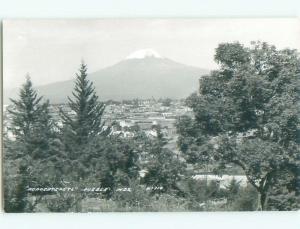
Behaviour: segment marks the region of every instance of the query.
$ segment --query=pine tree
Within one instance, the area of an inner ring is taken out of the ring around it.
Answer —
[[[8,211],[20,212],[25,211],[32,211],[34,207],[27,198],[28,194],[26,191],[26,187],[31,185],[34,181],[40,185],[45,181],[41,178],[48,168],[47,163],[49,158],[54,152],[52,145],[53,140],[55,137],[53,130],[53,123],[49,109],[49,102],[42,102],[42,97],[38,96],[36,91],[33,89],[31,80],[28,75],[25,83],[20,90],[19,99],[15,100],[11,98],[12,104],[12,108],[7,110],[11,116],[11,124],[8,129],[14,134],[15,138],[14,140],[6,138],[4,146],[6,165],[4,172],[7,178],[12,174],[16,175],[11,179],[6,179],[5,186],[6,192],[5,209]]]
[[[23,152],[26,156],[30,156],[34,158],[39,157],[44,157],[47,155],[40,155],[48,146],[49,138],[51,134],[53,122],[49,113],[49,101],[43,103],[41,102],[42,98],[38,96],[36,91],[32,88],[32,83],[28,75],[25,83],[20,90],[19,99],[17,100],[11,99],[13,105],[13,109],[8,109],[8,111],[12,117],[10,130],[11,130],[15,137],[15,142],[23,148]],[[15,155],[18,157],[22,157],[23,155]]]
[[[103,132],[103,128],[104,124],[102,121],[102,117],[105,107],[104,103],[99,102],[92,82],[87,79],[87,66],[82,62],[79,72],[79,74],[76,74],[76,81],[74,90],[72,93],[74,99],[68,97],[68,105],[74,115],[72,115],[61,110],[61,116],[63,123],[63,130],[65,137],[65,143],[69,149],[74,149],[74,147],[82,146],[87,144],[92,138],[99,135]]]
[[[28,176],[27,167],[28,166],[20,164],[18,170],[18,176],[16,177],[10,177],[7,173],[4,193],[4,208],[5,212],[15,212],[13,213],[20,212],[18,213],[24,212],[28,210],[29,202],[27,199],[27,194],[26,187],[28,184]],[[6,180],[9,176],[10,180]]]

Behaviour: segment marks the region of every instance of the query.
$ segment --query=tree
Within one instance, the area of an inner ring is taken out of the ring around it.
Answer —
[[[90,145],[95,139],[104,144],[104,138],[110,132],[108,127],[105,131],[102,118],[105,108],[105,104],[99,101],[94,88],[93,83],[88,80],[87,67],[82,61],[78,74],[76,74],[76,80],[74,89],[72,93],[73,98],[68,97],[67,110],[60,109],[60,114],[63,125],[61,131],[61,138],[64,145],[64,150],[66,153],[65,167],[68,171],[69,179],[78,181],[82,179],[86,179],[91,173],[91,165],[90,161],[99,153],[89,149]]]
[[[49,113],[49,102],[47,101],[42,103],[42,97],[38,97],[37,92],[33,89],[31,79],[27,77],[26,81],[20,90],[19,100],[10,99],[13,104],[12,109],[7,109],[11,116],[11,125],[9,129],[15,135],[15,140],[19,145],[22,144],[23,150],[22,150],[25,155],[28,155],[34,158],[42,157],[46,157],[45,153],[45,149],[49,147],[48,145],[49,139],[53,134],[53,122]],[[23,155],[15,155],[18,157]]]
[[[12,108],[7,110],[11,116],[11,124],[8,130],[14,134],[15,140],[6,139],[6,149],[13,147],[13,148],[7,151],[14,153],[10,156],[16,159],[20,158],[24,160],[27,156],[28,161],[33,160],[45,160],[58,155],[60,151],[60,143],[57,138],[55,130],[55,123],[51,115],[49,101],[42,101],[42,97],[38,96],[36,91],[33,89],[31,79],[27,77],[26,81],[20,91],[20,96],[19,100],[11,99],[12,103]]]
[[[173,101],[169,98],[164,98],[166,99],[162,99],[162,106],[169,107],[171,106],[172,102]]]
[[[76,81],[74,90],[72,93],[74,99],[68,97],[68,106],[71,110],[70,114],[62,110],[61,111],[61,117],[63,121],[64,142],[65,142],[68,150],[72,152],[78,151],[78,147],[83,146],[89,142],[92,138],[103,133],[104,124],[102,121],[102,116],[105,109],[104,103],[98,101],[98,97],[96,94],[95,89],[92,82],[87,79],[87,66],[83,63],[82,63],[78,74],[76,74]]]
[[[4,210],[7,212],[25,212],[28,205],[27,196],[27,192],[26,187],[28,184],[26,179],[28,179],[26,175],[27,175],[26,167],[22,166],[20,166],[19,170],[16,172],[18,172],[18,176],[13,177],[8,174],[5,176],[4,197]]]
[[[49,158],[54,157],[60,151],[53,146],[58,144],[55,140],[55,134],[53,130],[54,123],[51,117],[49,109],[49,101],[42,102],[42,97],[38,97],[37,92],[33,89],[31,80],[28,76],[26,81],[20,90],[19,99],[17,100],[11,99],[12,103],[12,108],[8,109],[8,112],[11,116],[11,123],[7,129],[13,133],[15,139],[6,138],[4,143],[5,159],[6,160],[4,173],[6,178],[5,186],[6,192],[5,209],[8,211],[15,211],[19,212],[24,211],[32,211],[37,203],[33,204],[28,200],[28,194],[26,188],[31,186],[35,182],[39,185],[43,185],[45,181],[42,178],[45,173],[46,163]]]
[[[105,189],[107,189],[104,194],[104,198],[111,198],[117,188],[127,188],[132,180],[136,180],[139,176],[138,153],[138,148],[132,139],[126,139],[116,136],[111,135],[106,137],[99,136],[94,138],[85,148],[85,154],[80,159],[81,167],[77,167],[76,169],[82,169],[82,173],[86,177],[91,180],[89,186],[93,181],[98,187],[100,186]],[[89,173],[92,175],[88,177]]]
[[[147,171],[142,181],[148,186],[155,188],[162,187],[163,189],[157,191],[162,192],[167,192],[179,189],[176,186],[181,179],[185,172],[185,165],[172,151],[166,148],[167,141],[164,136],[159,125],[152,127],[156,130],[157,136],[156,138],[152,140],[150,146],[148,146],[146,150],[148,151],[149,156],[149,160],[145,167],[146,171]]]
[[[268,196],[270,191],[278,181],[277,177],[280,172],[288,170],[297,177],[295,171],[299,171],[299,101],[299,86],[300,60],[297,51],[288,49],[278,50],[273,46],[260,42],[253,42],[251,48],[247,48],[237,42],[220,44],[216,50],[215,61],[220,64],[220,69],[200,78],[199,93],[191,95],[187,100],[187,104],[194,110],[194,119],[184,120],[190,124],[185,128],[181,121],[177,124],[180,135],[178,143],[183,152],[189,157],[193,156],[194,163],[203,163],[203,159],[218,163],[220,172],[227,165],[234,164],[242,168],[248,180],[260,195],[260,206],[262,210],[266,209]]]
[[[240,185],[240,181],[237,181],[237,180],[233,178],[230,182],[226,187],[226,192],[227,198],[229,202],[233,202],[236,197],[236,196],[239,192],[241,188]]]

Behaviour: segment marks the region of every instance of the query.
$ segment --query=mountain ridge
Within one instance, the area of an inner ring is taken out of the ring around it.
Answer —
[[[157,98],[166,98],[179,99],[184,98],[197,89],[199,84],[198,81],[201,75],[208,73],[208,70],[182,64],[161,56],[157,57],[157,52],[154,55],[150,52],[142,58],[127,58],[113,65],[88,74],[89,79],[93,82],[100,100],[104,101],[109,100],[114,100],[119,101],[127,99],[133,99],[138,98],[142,99]],[[51,103],[63,103],[67,101],[67,96],[70,96],[75,82],[75,78],[70,80],[61,81],[35,87],[40,95],[44,96],[44,98],[49,99]],[[9,97],[15,98],[17,93],[15,91],[6,96],[5,100],[7,101]]]

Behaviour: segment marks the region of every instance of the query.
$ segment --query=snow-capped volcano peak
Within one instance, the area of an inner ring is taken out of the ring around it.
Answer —
[[[159,53],[154,50],[150,49],[142,49],[137,51],[136,51],[127,56],[126,59],[143,59],[149,57],[159,58],[163,58]]]

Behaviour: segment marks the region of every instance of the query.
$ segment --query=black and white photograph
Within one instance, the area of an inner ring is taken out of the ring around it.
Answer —
[[[204,212],[269,211],[297,211],[300,206],[300,53],[300,24],[297,18],[257,18],[121,19],[9,19],[3,21],[3,97],[2,118],[4,211],[8,213],[69,212]]]

